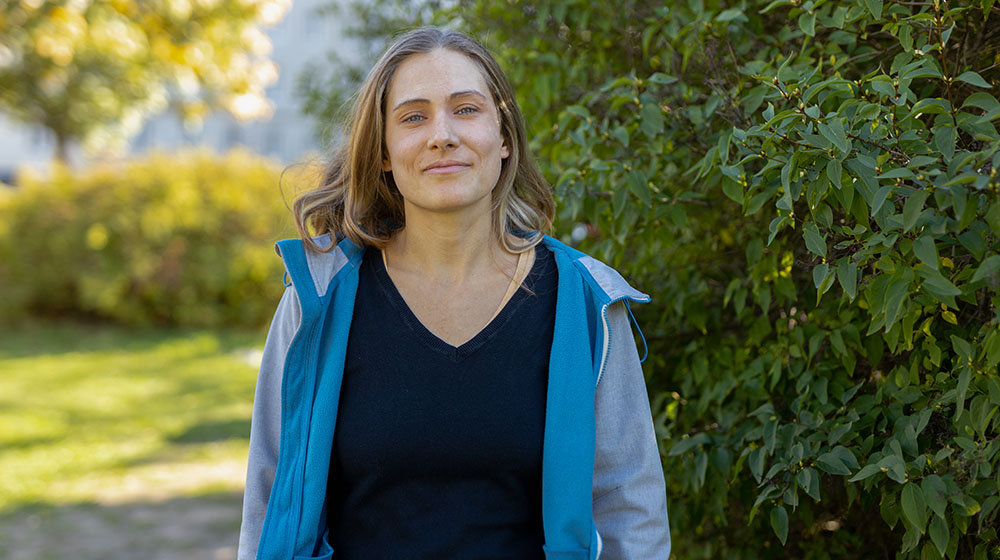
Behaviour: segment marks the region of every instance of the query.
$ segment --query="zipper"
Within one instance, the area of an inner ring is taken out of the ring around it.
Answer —
[[[601,311],[603,330],[603,342],[601,364],[599,370],[595,387],[599,384],[603,376],[607,363],[608,354],[610,346],[610,329],[607,314],[608,308],[613,304],[624,301],[626,306],[627,311],[633,322],[636,322],[628,305],[629,300],[639,303],[644,303],[644,301],[630,296],[621,296],[607,302],[602,306]],[[646,346],[644,335],[643,336],[640,329],[639,332],[644,344],[645,350],[644,354],[648,352],[648,346]],[[644,355],[640,362],[641,363],[645,360],[646,356]]]
[[[293,493],[292,507],[291,511],[295,518],[295,522],[293,526],[293,537],[291,543],[292,553],[294,554],[303,517],[302,507],[304,488],[306,462],[313,404],[315,397],[318,372],[313,375],[311,395],[308,401],[308,416],[305,421],[306,427],[303,439],[305,444],[299,460],[296,465],[296,476],[293,480],[293,487],[299,489]],[[305,343],[309,356],[306,371],[315,371],[317,367],[317,352],[313,352],[313,342],[317,335],[316,331],[322,329],[322,321],[318,321],[309,330]]]

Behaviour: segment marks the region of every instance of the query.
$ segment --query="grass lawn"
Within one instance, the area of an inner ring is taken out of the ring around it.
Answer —
[[[185,509],[193,498],[202,497],[216,505],[220,496],[235,496],[237,528],[239,496],[243,484],[257,356],[264,332],[220,332],[197,330],[130,329],[110,326],[30,324],[14,327],[0,325],[0,548],[11,558],[20,557],[8,547],[32,527],[29,517],[53,520],[54,512],[104,510],[106,515],[150,504],[183,503]],[[4,527],[20,527],[18,535],[4,534]]]

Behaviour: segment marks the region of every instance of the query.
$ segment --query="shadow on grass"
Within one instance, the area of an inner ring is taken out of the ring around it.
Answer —
[[[77,560],[127,560],[139,558],[146,560],[229,560],[236,557],[242,498],[240,492],[218,492],[192,497],[179,497],[157,502],[131,502],[114,505],[85,503],[56,506],[49,504],[31,504],[7,511],[0,511],[0,560],[39,560],[73,558]]]
[[[201,329],[169,327],[127,327],[106,323],[87,323],[76,321],[57,322],[53,321],[27,321],[23,323],[0,325],[0,359],[8,359],[41,356],[53,356],[75,352],[134,351],[152,350],[164,343],[194,339],[208,335],[212,336],[218,343],[217,352],[229,352],[249,346],[256,346],[262,344],[266,335],[266,330]]]
[[[211,421],[192,426],[183,432],[168,439],[172,443],[204,443],[236,439],[249,439],[251,421],[248,419],[232,419],[234,420]]]

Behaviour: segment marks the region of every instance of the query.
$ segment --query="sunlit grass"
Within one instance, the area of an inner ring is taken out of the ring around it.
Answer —
[[[104,326],[34,324],[15,328],[0,325],[0,513],[31,505],[55,505],[78,502],[112,503],[147,498],[157,499],[236,489],[242,486],[256,369],[249,350],[262,344],[264,334],[181,330],[135,330]]]

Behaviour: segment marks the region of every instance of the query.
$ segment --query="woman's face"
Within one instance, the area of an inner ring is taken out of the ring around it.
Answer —
[[[491,193],[499,178],[502,160],[509,155],[508,147],[501,133],[498,111],[478,64],[464,54],[446,49],[435,50],[410,56],[397,69],[387,91],[385,131],[387,157],[383,162],[383,169],[391,172],[404,201],[406,215],[416,212],[448,213],[459,212],[490,215]]]

